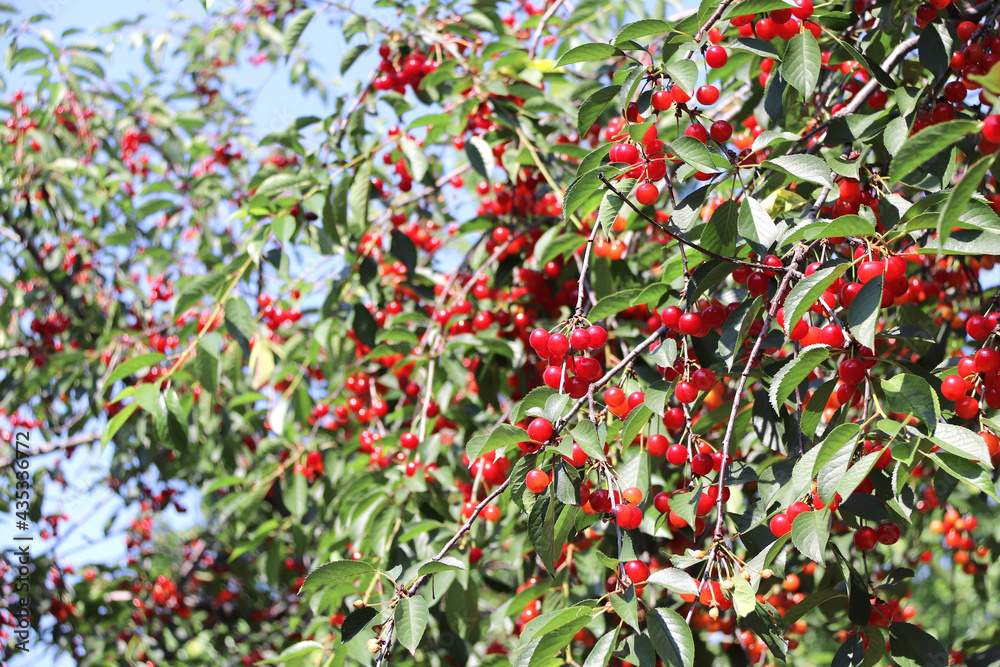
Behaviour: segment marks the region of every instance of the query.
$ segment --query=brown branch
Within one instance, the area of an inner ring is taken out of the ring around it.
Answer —
[[[539,41],[544,30],[546,24],[564,2],[564,0],[557,0],[551,3],[549,7],[541,17],[532,37],[529,47],[529,59],[534,59]]]
[[[604,173],[598,174],[599,179],[627,205],[647,221],[659,228],[662,232],[680,243],[689,247],[709,257],[722,261],[763,271],[783,273],[793,270],[788,267],[773,267],[723,255],[716,253],[673,233],[647,214],[634,204],[605,177]]]

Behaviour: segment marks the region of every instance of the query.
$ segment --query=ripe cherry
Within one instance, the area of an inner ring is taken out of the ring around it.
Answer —
[[[543,492],[548,486],[550,482],[549,474],[539,469],[533,469],[528,472],[525,480],[526,486],[530,491],[537,494]]]
[[[876,531],[872,527],[864,526],[855,532],[853,539],[856,547],[862,551],[869,551],[873,549],[878,542]]]
[[[527,431],[529,438],[533,441],[542,443],[546,442],[552,437],[553,431],[553,427],[550,421],[543,417],[537,417],[529,425]]]
[[[966,382],[960,377],[956,375],[952,375],[943,379],[941,387],[942,394],[947,400],[956,401],[966,395]]]
[[[623,390],[619,387],[611,387],[604,392],[604,400],[607,405],[612,408],[616,408],[625,404],[626,396]]]
[[[606,344],[608,337],[606,329],[599,325],[593,325],[587,328],[587,331],[590,337],[590,349],[600,349]]]
[[[694,402],[698,396],[698,390],[693,383],[686,381],[680,381],[675,388],[675,395],[678,401],[684,404],[689,404]]]
[[[659,196],[659,189],[652,183],[647,181],[638,185],[635,191],[636,201],[640,204],[646,206],[654,204]]]
[[[666,452],[667,461],[672,465],[677,466],[683,465],[688,460],[688,451],[682,444],[674,444],[669,446]]]
[[[1000,143],[1000,115],[994,114],[986,116],[983,122],[982,134],[984,138],[992,143]]]
[[[647,450],[651,456],[664,456],[669,448],[669,442],[665,436],[661,434],[654,434],[647,440]]]
[[[570,345],[575,350],[580,351],[584,351],[591,346],[591,341],[589,332],[585,329],[579,328],[574,330],[573,330],[569,338]]]
[[[624,563],[623,570],[630,581],[637,585],[646,581],[650,575],[650,570],[646,564],[638,560],[634,560]]]
[[[884,545],[890,545],[894,544],[900,539],[901,531],[898,525],[890,522],[879,525],[876,532],[877,541]]]
[[[772,534],[779,538],[791,531],[791,522],[786,514],[780,513],[771,518],[769,525]]]
[[[699,453],[692,458],[691,463],[692,473],[697,476],[703,476],[707,475],[712,471],[713,465],[713,460],[711,454],[707,453]]]
[[[699,87],[696,93],[696,97],[699,103],[705,106],[710,106],[716,103],[719,98],[719,91],[717,87],[713,85],[704,85]]]
[[[556,334],[551,334],[548,340],[548,351],[550,356],[555,356],[560,357],[564,356],[569,352],[570,346],[569,340],[563,333],[554,333]]]
[[[672,105],[674,100],[670,93],[664,89],[654,92],[651,98],[651,105],[655,111],[667,111]]]
[[[710,128],[709,132],[712,139],[719,143],[724,143],[730,139],[733,133],[732,125],[728,121],[722,120],[714,122]]]
[[[724,47],[713,45],[706,50],[705,60],[709,67],[713,69],[717,69],[726,66],[728,59],[728,54]]]

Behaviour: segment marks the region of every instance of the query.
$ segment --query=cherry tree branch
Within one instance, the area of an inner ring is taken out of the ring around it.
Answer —
[[[617,195],[625,204],[647,221],[654,225],[665,234],[682,244],[687,246],[711,258],[730,263],[763,271],[783,273],[794,270],[787,267],[773,267],[723,255],[716,253],[673,233],[643,211],[633,203],[601,173],[597,175],[608,189]]]

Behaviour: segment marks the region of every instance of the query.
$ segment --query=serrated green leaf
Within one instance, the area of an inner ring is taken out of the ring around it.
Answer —
[[[932,125],[909,137],[891,160],[886,185],[893,187],[914,171],[948,149],[961,138],[979,129],[979,122],[970,120],[955,120]]]
[[[828,358],[830,354],[830,348],[823,345],[813,345],[802,349],[797,357],[788,360],[774,376],[769,392],[771,406],[777,412],[786,399],[792,392],[820,363]]]

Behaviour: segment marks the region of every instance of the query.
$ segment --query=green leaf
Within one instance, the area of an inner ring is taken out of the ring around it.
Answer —
[[[300,174],[288,173],[277,173],[269,176],[263,180],[257,188],[255,195],[272,195],[296,188],[307,182],[309,180]]]
[[[745,617],[754,612],[756,605],[756,598],[753,589],[748,581],[741,576],[735,576],[731,579],[734,585],[732,593],[732,600],[738,617]]]
[[[741,2],[731,4],[723,14],[722,19],[727,20],[735,17],[767,12],[778,9],[786,9],[796,7],[793,4],[784,0],[744,0]]]
[[[400,643],[413,654],[425,631],[428,620],[428,606],[424,597],[420,595],[415,595],[411,597],[402,597],[396,604],[394,618],[395,627]]]
[[[811,593],[804,599],[787,610],[782,619],[783,623],[786,628],[790,627],[797,621],[805,616],[808,612],[829,601],[848,597],[845,592],[831,588],[824,588]]]
[[[411,277],[415,275],[418,256],[417,250],[411,238],[399,230],[393,230],[391,235],[390,248],[389,253],[398,259],[403,263],[407,270],[407,274]]]
[[[984,441],[977,433],[962,427],[945,423],[936,423],[931,441],[946,451],[969,460],[982,462],[988,466],[990,459],[989,451]]]
[[[610,660],[617,643],[619,629],[615,627],[596,641],[588,654],[582,667],[606,667]]]
[[[587,43],[572,48],[565,52],[552,67],[552,70],[565,65],[573,64],[590,61],[601,61],[613,56],[622,55],[622,51],[614,46],[602,43]]]
[[[853,236],[860,237],[872,236],[876,232],[873,221],[861,217],[857,215],[845,215],[832,220],[823,220],[792,228],[786,235],[785,241],[796,238],[808,241],[826,238],[847,237]]]
[[[951,235],[954,223],[965,211],[966,207],[993,163],[994,155],[987,155],[968,168],[951,192],[944,207],[940,212],[937,223],[938,247],[941,248]]]
[[[959,480],[964,481],[996,501],[1000,502],[997,493],[997,487],[987,472],[983,463],[973,463],[966,459],[944,451],[929,453],[928,457],[939,467],[947,471],[949,475]]]
[[[830,176],[831,170],[824,160],[814,155],[800,154],[786,155],[764,161],[763,166],[777,169],[797,179],[825,186],[834,187]]]
[[[609,103],[614,99],[621,89],[620,85],[613,85],[602,88],[591,95],[581,104],[577,114],[577,129],[582,137],[600,116]]]
[[[184,314],[189,308],[197,303],[205,296],[214,296],[216,291],[225,281],[225,276],[220,274],[197,275],[185,283],[178,291],[174,309],[175,318]]]
[[[948,149],[961,138],[979,129],[980,122],[971,120],[955,120],[932,125],[909,137],[891,160],[886,186],[895,186],[911,173]]]
[[[285,58],[289,57],[309,23],[315,15],[315,11],[310,9],[305,9],[293,18],[286,27],[282,35],[282,47]]]
[[[745,51],[763,57],[769,57],[779,61],[781,60],[780,55],[769,42],[755,38],[740,37],[727,43],[728,48],[732,49]],[[758,150],[755,145],[754,150]]]
[[[642,288],[630,288],[607,296],[599,300],[594,306],[588,314],[588,318],[593,322],[603,319],[616,314],[632,306],[632,300],[642,292]]]
[[[904,667],[946,667],[949,663],[949,653],[938,640],[924,630],[914,625],[902,622],[892,622],[889,629],[892,660]]]
[[[696,88],[699,74],[698,66],[692,61],[685,59],[666,65],[664,69],[673,82],[679,85],[681,89],[693,96]]]
[[[727,318],[722,327],[718,350],[720,356],[726,363],[727,370],[732,371],[738,353],[742,348],[743,343],[750,329],[763,307],[763,301],[760,296],[742,301],[737,307]]]
[[[796,548],[805,556],[816,562],[823,563],[826,559],[825,553],[830,531],[830,511],[826,509],[803,512],[796,516],[792,524],[791,539]]]
[[[821,68],[821,58],[820,49],[815,37],[807,30],[801,30],[789,40],[785,49],[781,69],[782,77],[804,97],[810,96],[815,89]]]
[[[563,200],[563,220],[568,222],[575,211],[593,196],[602,190],[603,186],[596,170],[586,173],[574,179],[567,188]]]
[[[619,30],[612,42],[616,44],[652,35],[660,35],[666,33],[671,32],[672,25],[663,19],[651,18],[645,18],[625,25]]]
[[[797,357],[791,359],[783,365],[779,371],[774,375],[769,392],[769,396],[772,408],[777,412],[786,399],[794,390],[820,363],[828,358],[830,354],[830,347],[816,344],[802,349]]]
[[[631,410],[625,420],[622,432],[621,440],[624,447],[629,447],[633,440],[642,430],[652,417],[652,411],[645,404],[640,404]]]
[[[649,610],[646,618],[649,635],[655,650],[665,665],[672,667],[690,667],[694,662],[694,643],[690,628],[681,616],[674,610],[663,607],[659,607]]]
[[[410,173],[414,181],[418,182],[422,181],[428,170],[428,159],[424,149],[417,145],[416,141],[405,136],[399,143],[400,148],[407,160]]]
[[[466,452],[471,461],[477,458],[483,453],[498,450],[504,450],[509,447],[529,439],[525,430],[513,425],[504,423],[497,426],[487,437],[477,441],[478,436],[469,440],[466,447]]]
[[[931,428],[940,420],[941,410],[937,394],[925,380],[919,376],[907,373],[901,373],[888,380],[881,382],[881,388],[886,397],[888,406],[891,411],[902,414],[913,414]]]
[[[363,630],[378,616],[379,610],[373,607],[367,606],[356,610],[349,614],[345,619],[341,627],[341,642],[346,643]]]
[[[830,667],[860,667],[864,661],[864,640],[860,634],[855,633],[846,638],[837,650]]]
[[[556,546],[555,541],[555,514],[552,500],[547,492],[543,495],[538,497],[529,515],[527,526],[527,530],[530,542],[549,573],[554,574],[554,566]]]
[[[790,337],[793,328],[819,299],[824,292],[849,268],[850,264],[845,262],[834,266],[820,269],[800,280],[789,292],[784,303],[784,328],[786,335]]]
[[[587,455],[596,459],[600,459],[604,457],[604,453],[603,442],[596,427],[589,420],[583,419],[572,429],[571,434],[574,440]]]
[[[360,301],[354,304],[354,311],[353,330],[359,341],[364,345],[371,347],[375,347],[375,334],[378,327],[374,318],[367,308]]]
[[[372,166],[372,162],[369,158],[363,160],[353,178],[348,194],[348,201],[350,209],[348,219],[348,225],[353,233],[359,233],[368,226],[368,209],[370,197]]]
[[[638,608],[635,596],[635,590],[633,586],[629,586],[621,595],[614,593],[610,595],[609,599],[616,614],[630,627],[637,632],[640,632],[638,617]]]
[[[739,206],[738,229],[740,235],[749,242],[756,245],[755,251],[765,250],[771,246],[778,237],[778,229],[771,217],[757,200],[747,195]]]
[[[376,571],[374,567],[367,562],[350,560],[337,560],[321,565],[307,574],[300,589],[298,594],[342,581],[353,580]]]
[[[648,583],[664,587],[679,594],[683,594],[698,595],[698,583],[686,572],[678,568],[670,567],[666,567],[651,574],[647,580]]]
[[[665,152],[680,158],[686,163],[704,173],[714,173],[718,170],[710,152],[706,145],[696,138],[688,136],[681,136],[664,148]]]
[[[283,651],[278,656],[271,658],[257,661],[256,664],[277,664],[300,659],[317,651],[321,651],[326,650],[324,646],[318,642],[309,640],[296,643]]]
[[[240,346],[246,355],[250,355],[250,340],[254,335],[253,321],[247,301],[240,297],[232,297],[227,302],[225,308],[225,324],[229,334]]]
[[[432,574],[438,572],[450,570],[466,570],[468,569],[464,563],[458,559],[452,556],[444,556],[438,560],[431,560],[422,564],[418,570],[418,576],[422,576],[426,574]]]
[[[726,200],[716,208],[702,232],[700,241],[703,246],[712,251],[728,256],[734,252],[738,231],[739,206],[735,200]]]
[[[855,339],[862,345],[873,349],[875,345],[875,335],[878,323],[883,290],[883,276],[880,275],[871,280],[862,287],[852,302],[847,315],[847,322]]]
[[[165,355],[158,353],[146,353],[129,359],[118,365],[109,376],[102,388],[102,393],[106,393],[117,380],[127,377],[139,370],[153,365],[165,359]]]
[[[123,408],[108,421],[101,439],[102,448],[107,445],[113,437],[120,429],[133,413],[137,410],[139,406],[138,402],[133,402]]]

